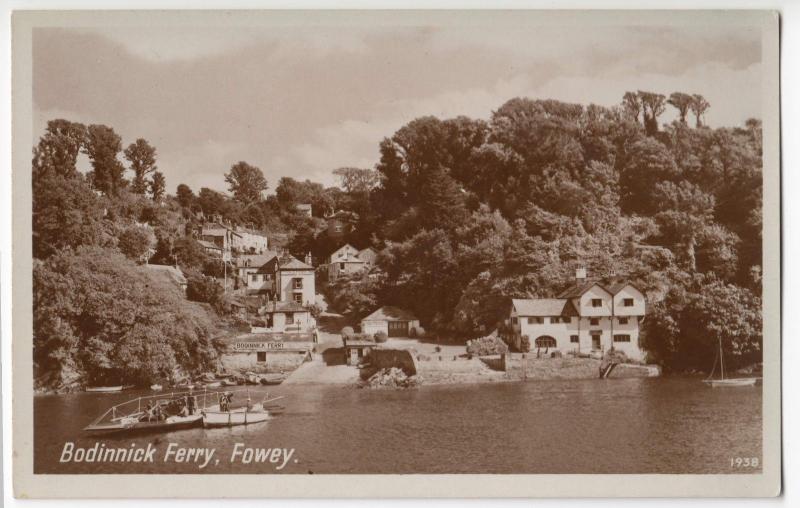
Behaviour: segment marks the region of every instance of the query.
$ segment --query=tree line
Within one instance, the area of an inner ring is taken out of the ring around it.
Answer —
[[[328,187],[316,182],[280,177],[272,195],[262,169],[240,160],[224,174],[230,194],[180,183],[173,194],[167,194],[153,145],[141,138],[125,147],[111,127],[52,120],[33,151],[33,210],[35,357],[48,387],[76,375],[124,376],[111,354],[124,346],[146,366],[159,349],[158,372],[199,368],[213,361],[214,324],[226,309],[217,281],[222,265],[203,251],[193,233],[201,222],[213,218],[267,232],[271,244],[301,257],[311,251],[317,264],[345,242],[380,252],[372,276],[340,281],[328,289],[333,302],[355,320],[385,303],[413,310],[428,330],[467,339],[489,333],[506,314],[510,298],[554,296],[572,282],[575,268],[586,267],[592,276],[628,278],[646,293],[648,304],[642,339],[651,359],[675,370],[706,369],[712,363],[715,343],[720,336],[738,364],[759,361],[761,348],[761,123],[753,118],[740,127],[709,128],[702,118],[711,106],[700,95],[675,92],[669,96],[642,91],[625,93],[618,106],[608,107],[515,97],[498,107],[488,119],[418,117],[379,142],[379,159],[373,168],[335,168],[340,185]],[[167,339],[145,346],[134,321],[115,322],[90,298],[50,287],[54,280],[104,296],[116,315],[112,300],[136,306],[156,305],[185,316],[204,311],[207,316],[183,338],[186,352]],[[211,304],[215,311],[184,299],[153,303],[138,299],[136,291],[113,297],[102,290],[110,279],[119,287],[140,279],[146,286],[152,277],[140,267],[145,262],[179,265],[190,277],[192,299]],[[356,226],[340,240],[326,236],[324,215],[336,210],[352,211]],[[75,168],[80,152],[88,156],[92,169],[85,175]],[[678,112],[675,122],[658,124],[668,105]],[[297,211],[297,204],[312,204],[311,218]],[[108,279],[86,277],[99,269]],[[104,256],[101,268],[92,258]]]

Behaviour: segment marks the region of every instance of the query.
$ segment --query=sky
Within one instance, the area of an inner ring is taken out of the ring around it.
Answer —
[[[181,182],[198,191],[202,186],[225,191],[224,172],[241,159],[262,169],[272,192],[281,176],[335,184],[332,170],[342,166],[373,167],[379,158],[378,143],[418,116],[429,115],[446,118],[462,115],[486,119],[507,100],[518,96],[611,106],[619,103],[626,90],[648,90],[668,95],[674,91],[703,94],[712,105],[705,118],[712,127],[742,125],[748,117],[760,117],[761,55],[759,29],[735,24],[642,26],[602,23],[590,27],[565,24],[484,23],[478,21],[469,25],[424,23],[391,25],[285,24],[278,26],[168,26],[156,24],[71,28],[36,28],[33,41],[33,91],[35,139],[42,133],[48,119],[63,118],[88,124],[101,123],[115,128],[125,146],[141,136],[157,148],[158,168],[165,174],[169,193]],[[662,121],[675,115],[670,106]]]

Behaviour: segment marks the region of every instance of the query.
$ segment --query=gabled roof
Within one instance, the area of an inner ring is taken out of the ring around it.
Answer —
[[[581,284],[577,284],[570,287],[557,296],[560,298],[577,298],[581,296],[590,289],[596,285],[613,296],[627,286],[631,286],[637,289],[636,286],[622,279],[604,280],[598,280],[597,279],[587,281]]]
[[[276,268],[278,261],[278,255],[274,255],[256,271],[258,273],[262,273],[275,274]]]
[[[372,253],[377,254],[377,251],[371,247],[367,247],[363,249],[359,251],[358,250],[359,255],[367,251],[371,251]]]
[[[575,284],[571,286],[558,295],[559,298],[577,298],[581,296],[594,286],[597,286],[606,291],[609,291],[601,285],[597,280],[589,280],[584,282]]]
[[[314,270],[313,267],[291,256],[285,258],[281,258],[279,262],[279,270]]]
[[[556,316],[577,316],[578,313],[571,301],[565,298],[559,298],[555,299],[513,299],[511,303],[519,316],[533,316],[537,317]]]
[[[329,257],[331,258],[342,250],[348,248],[354,252],[354,256],[355,255],[360,251],[351,245],[352,244],[347,243],[332,251]]]
[[[362,321],[379,321],[383,320],[390,321],[413,321],[417,319],[411,312],[392,306],[383,306],[368,316],[362,319]]]
[[[238,256],[234,261],[236,266],[241,268],[244,267],[252,267],[257,268],[262,266],[277,255],[275,252],[267,251],[265,253],[259,254],[247,254]]]

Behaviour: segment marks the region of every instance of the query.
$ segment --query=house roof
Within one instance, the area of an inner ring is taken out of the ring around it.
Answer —
[[[166,265],[146,264],[145,267],[151,270],[166,274],[175,282],[181,285],[187,284],[187,280],[180,269],[170,265]]]
[[[619,279],[613,279],[609,280],[591,280],[581,284],[577,284],[570,287],[557,296],[560,298],[576,298],[581,296],[592,287],[596,285],[600,287],[612,295],[616,294],[627,286],[631,286],[635,288],[636,286],[625,280]]]
[[[261,267],[277,255],[275,252],[267,251],[266,253],[260,254],[247,254],[238,256],[234,261],[237,267]]]
[[[383,320],[390,321],[413,321],[417,319],[411,312],[392,306],[383,306],[368,316],[362,319],[362,321],[379,321]]]
[[[280,259],[279,264],[279,270],[314,270],[313,267],[303,262],[292,256]]]
[[[367,247],[359,251],[359,255],[360,255],[365,252],[370,251],[375,254],[377,254],[377,251],[370,247]]]
[[[555,299],[513,299],[511,303],[519,316],[533,316],[537,317],[554,316],[577,316],[578,313],[571,301],[565,298],[559,298]]]
[[[199,244],[205,248],[208,248],[218,250],[222,250],[222,248],[218,246],[211,242],[205,240],[199,239],[197,241]]]
[[[343,210],[339,210],[332,214],[325,216],[325,220],[335,219],[346,220],[350,220],[354,221],[358,220],[358,215],[354,212],[347,211]]]

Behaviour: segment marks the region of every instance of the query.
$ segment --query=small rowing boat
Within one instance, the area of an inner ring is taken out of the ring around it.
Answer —
[[[150,386],[150,389],[153,391],[161,391],[163,388],[164,387],[160,384],[154,384]]]
[[[251,404],[248,393],[247,406],[234,409],[222,410],[222,403],[203,410],[203,427],[210,428],[228,427],[260,423],[271,419],[271,412],[264,406],[269,402],[281,399],[283,396],[273,398],[257,404]]]
[[[90,387],[86,387],[85,392],[111,393],[116,392],[121,392],[125,388],[121,385],[117,386],[106,386]]]

